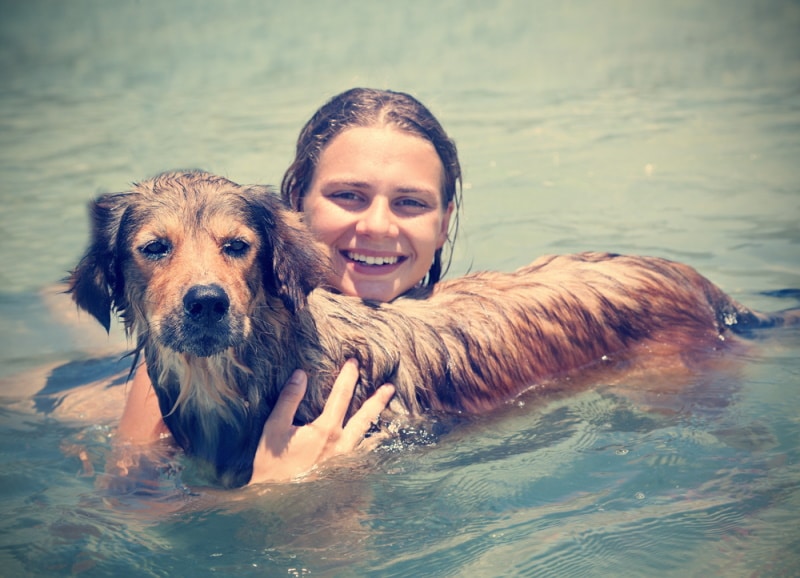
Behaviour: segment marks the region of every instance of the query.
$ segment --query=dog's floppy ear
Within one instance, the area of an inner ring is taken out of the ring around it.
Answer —
[[[122,302],[123,289],[118,273],[119,253],[118,240],[120,225],[131,193],[112,193],[102,195],[89,204],[90,219],[92,227],[90,245],[77,266],[65,280],[68,284],[67,292],[71,294],[77,306],[91,314],[109,331],[112,311],[119,308]]]
[[[299,214],[287,207],[269,187],[249,187],[248,192],[248,200],[257,216],[257,228],[260,232],[264,243],[261,258],[265,291],[280,297],[287,309],[293,313],[298,311],[306,305],[308,294],[317,287],[324,284],[329,279],[329,261],[321,251],[313,236],[302,222]]]

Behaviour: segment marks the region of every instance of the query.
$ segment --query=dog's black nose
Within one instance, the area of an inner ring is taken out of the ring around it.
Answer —
[[[219,322],[227,313],[230,305],[229,299],[223,288],[217,285],[213,284],[211,285],[200,285],[194,286],[188,290],[184,297],[184,309],[187,316],[195,321],[208,324]]]

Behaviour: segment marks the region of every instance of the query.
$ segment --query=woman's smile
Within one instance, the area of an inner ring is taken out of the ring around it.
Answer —
[[[406,258],[399,256],[373,256],[353,251],[343,251],[342,254],[348,259],[354,262],[358,265],[379,266],[396,265],[400,260]]]

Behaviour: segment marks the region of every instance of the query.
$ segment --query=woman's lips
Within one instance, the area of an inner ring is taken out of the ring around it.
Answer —
[[[349,260],[363,264],[375,266],[388,265],[394,265],[400,260],[406,258],[397,255],[391,256],[378,256],[368,255],[352,251],[343,251],[344,256]]]
[[[352,264],[358,272],[365,273],[384,273],[394,268],[407,259],[407,257],[400,255],[369,255],[356,251],[342,250],[340,253],[346,261]]]

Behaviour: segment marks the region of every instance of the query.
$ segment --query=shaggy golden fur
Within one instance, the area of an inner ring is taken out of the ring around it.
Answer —
[[[129,192],[104,195],[92,203],[93,232],[90,247],[68,280],[74,300],[109,329],[111,312],[119,312],[129,333],[137,335],[137,354],[143,350],[165,420],[178,444],[188,453],[212,463],[223,486],[238,486],[249,481],[256,446],[266,419],[291,371],[302,367],[309,375],[308,394],[297,415],[299,423],[318,417],[344,359],[357,357],[362,375],[351,406],[357,409],[378,385],[391,381],[396,387],[395,406],[415,415],[427,411],[484,412],[511,399],[527,388],[591,367],[623,364],[638,352],[668,343],[675,351],[722,348],[729,333],[785,321],[785,316],[764,316],[741,306],[690,267],[662,259],[595,253],[544,257],[512,273],[483,272],[439,283],[433,292],[401,298],[387,304],[366,302],[324,289],[328,264],[298,215],[285,207],[267,186],[244,187],[212,174],[191,171],[167,173],[134,186]]]

